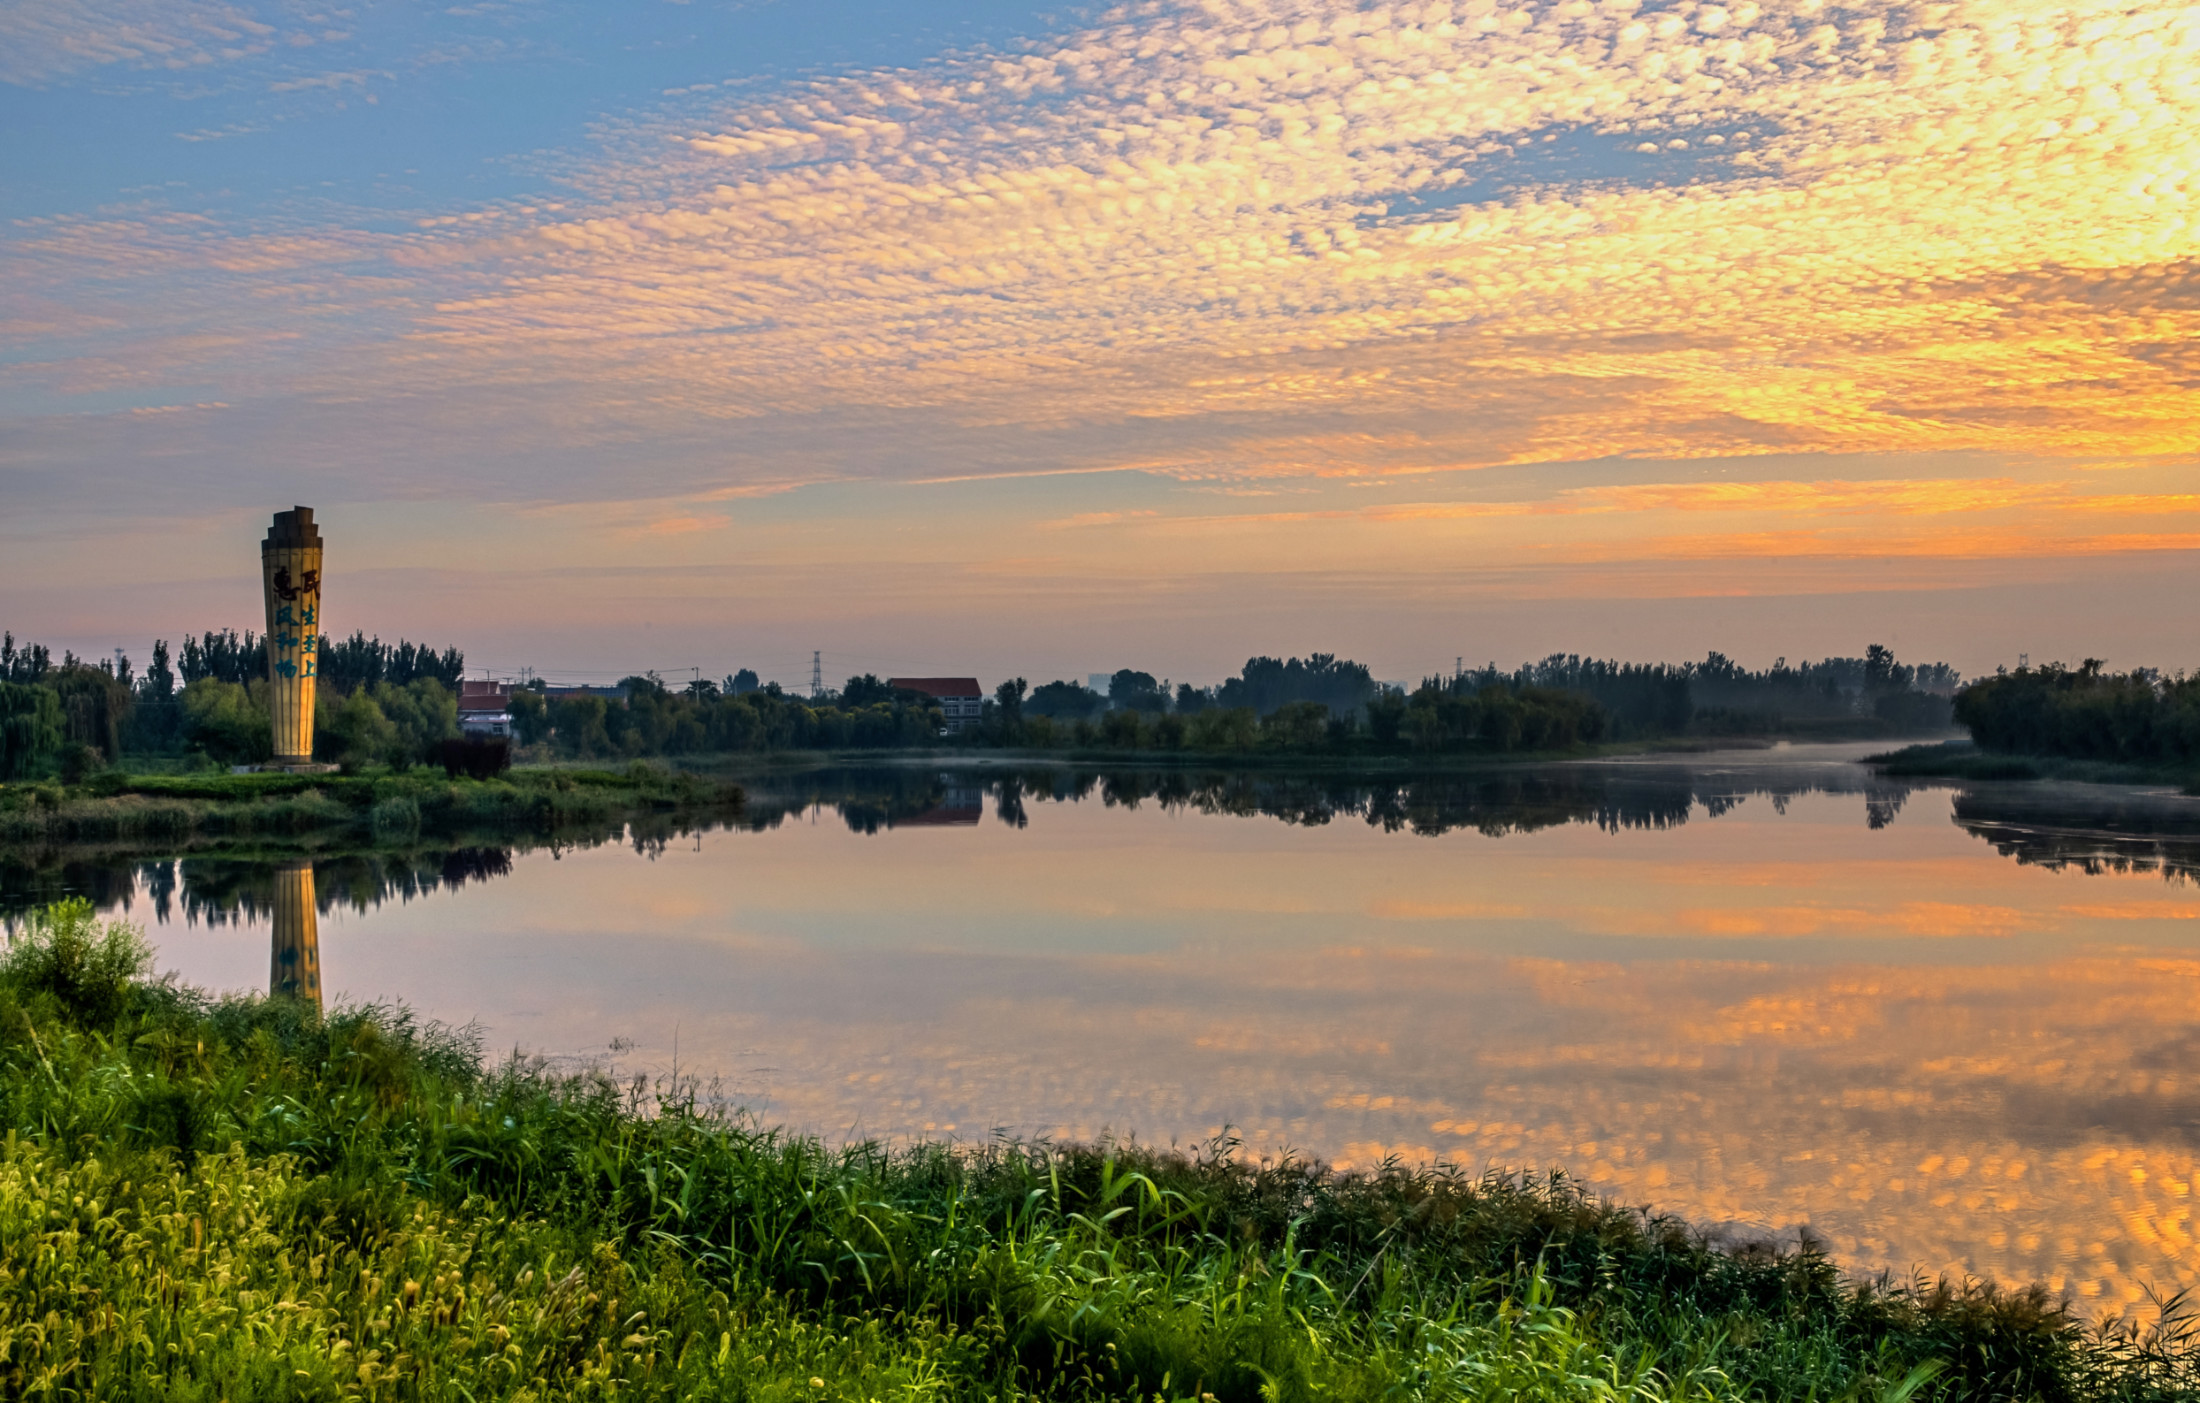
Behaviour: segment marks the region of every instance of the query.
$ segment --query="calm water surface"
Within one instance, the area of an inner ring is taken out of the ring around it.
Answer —
[[[2037,785],[1908,788],[1875,780],[1852,760],[1869,747],[1821,747],[1579,766],[1408,785],[911,768],[798,776],[761,788],[746,827],[563,850],[479,851],[318,864],[321,979],[330,999],[401,999],[434,1018],[480,1024],[489,1045],[709,1076],[761,1117],[839,1136],[1122,1135],[1193,1142],[1224,1132],[1357,1166],[1387,1157],[1571,1169],[1604,1191],[1711,1223],[1819,1235],[1852,1266],[2042,1280],[2099,1310],[2200,1280],[2190,1194],[2200,1107],[2200,800]],[[44,872],[149,922],[165,968],[216,988],[265,985],[269,970],[269,871],[189,860]]]

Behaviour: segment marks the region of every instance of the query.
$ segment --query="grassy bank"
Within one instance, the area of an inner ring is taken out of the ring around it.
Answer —
[[[2057,780],[2083,783],[2173,785],[2200,794],[2200,774],[2187,764],[2139,764],[1984,750],[1967,740],[1916,746],[1866,757],[1866,762],[1892,778],[1950,778],[1976,780]]]
[[[1563,1182],[1399,1169],[1347,1177],[1302,1164],[1037,1145],[839,1149],[713,1117],[692,1096],[515,1066],[486,1070],[470,1043],[384,1008],[319,1016],[291,1001],[215,1000],[143,976],[143,945],[81,904],[48,909],[0,965],[0,1381],[8,1397],[394,1399],[1318,1399],[2143,1398],[2181,1396],[2191,1371],[2164,1343],[2089,1335],[2033,1294],[1858,1286],[1818,1256],[1716,1252],[1675,1224],[1599,1204]]]
[[[467,832],[548,835],[568,827],[600,825],[630,814],[731,811],[742,802],[740,787],[643,763],[618,771],[560,768],[523,768],[494,779],[447,778],[439,771],[346,775],[103,773],[75,787],[52,782],[0,785],[0,844],[148,841],[181,844],[208,837],[321,835],[354,843],[403,842],[421,836]]]

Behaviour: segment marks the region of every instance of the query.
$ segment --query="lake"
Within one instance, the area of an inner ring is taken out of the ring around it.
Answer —
[[[1253,1153],[1297,1152],[1359,1167],[1387,1158],[1570,1170],[1599,1190],[1741,1235],[1815,1235],[1851,1267],[2043,1281],[2093,1313],[2200,1280],[2191,1199],[2200,1098],[2200,799],[2083,786],[1895,783],[1855,763],[1870,746],[1805,746],[1417,778],[921,764],[795,772],[758,781],[742,824],[705,831],[646,830],[606,844],[323,856],[286,874],[263,862],[58,854],[0,869],[9,905],[80,890],[148,925],[164,968],[210,988],[258,988],[313,959],[329,1000],[400,1000],[433,1019],[478,1025],[487,1044],[648,1075],[701,1075],[759,1118],[843,1137],[1121,1136],[1183,1144],[1233,1134]],[[317,912],[317,948],[281,950],[273,913]]]

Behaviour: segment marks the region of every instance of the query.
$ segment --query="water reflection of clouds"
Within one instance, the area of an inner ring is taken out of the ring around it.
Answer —
[[[2188,1201],[2200,1128],[2200,908],[2173,875],[2193,871],[2192,802],[2057,795],[2051,826],[2028,788],[1890,789],[1845,766],[1758,772],[1641,763],[1376,785],[1276,776],[1014,774],[955,779],[921,768],[847,776],[840,813],[817,807],[833,781],[758,800],[743,832],[684,844],[509,855],[513,881],[446,881],[440,857],[391,874],[440,900],[373,910],[328,941],[329,987],[487,1026],[490,1045],[584,1054],[630,1038],[629,1066],[722,1073],[727,1096],[768,1118],[842,1134],[1205,1137],[1231,1125],[1251,1143],[1363,1164],[1387,1156],[1574,1168],[1602,1189],[1709,1222],[1814,1229],[1853,1265],[2040,1278],[2107,1306],[2200,1278]],[[183,905],[161,935],[164,962],[184,973],[225,967],[227,929],[186,924]],[[967,823],[973,789],[994,818],[1013,802],[1024,824]],[[2106,847],[2147,861],[2085,862]]]
[[[1236,958],[1156,955],[1059,971],[1053,989],[980,987],[882,1026],[878,1009],[824,1029],[750,1030],[780,1048],[780,1068],[826,1063],[835,1074],[772,1078],[772,1115],[886,1135],[983,1134],[993,1124],[1075,1138],[1115,1131],[1196,1139],[1229,1124],[1262,1149],[1290,1145],[1362,1165],[1388,1155],[1487,1164],[1569,1165],[1607,1191],[1712,1222],[1814,1230],[1856,1267],[1969,1271],[2047,1283],[2110,1306],[2137,1300],[2143,1282],[2182,1284],[2194,1279],[2189,1193],[2200,1092],[2191,1074],[2200,963],[2087,957],[2003,969],[1785,966],[1763,962],[1584,962],[1334,948],[1281,958],[1248,981]]]

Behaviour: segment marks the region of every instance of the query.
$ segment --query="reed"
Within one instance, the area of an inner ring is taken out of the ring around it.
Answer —
[[[2178,1306],[2154,1332],[2087,1331],[2038,1291],[1850,1280],[1816,1252],[1720,1251],[1678,1223],[1602,1203],[1562,1176],[1476,1175],[1396,1164],[1349,1176],[1298,1160],[1251,1161],[1225,1141],[1184,1154],[1125,1145],[830,1145],[727,1115],[694,1083],[652,1086],[517,1062],[490,1068],[472,1038],[382,1006],[317,1013],[290,1000],[216,999],[148,975],[143,941],[78,901],[29,921],[0,964],[0,1382],[8,1397],[394,1399],[1473,1399],[1574,1400],[2190,1398],[2196,1377]]]
[[[493,779],[449,778],[439,771],[353,775],[222,774],[177,775],[106,772],[76,787],[52,783],[0,785],[0,843],[17,845],[158,840],[171,844],[207,837],[273,837],[315,834],[367,844],[408,839],[420,833],[487,832],[548,836],[570,828],[654,813],[727,814],[739,811],[744,795],[739,786],[638,762],[621,771],[544,768],[513,771]]]

